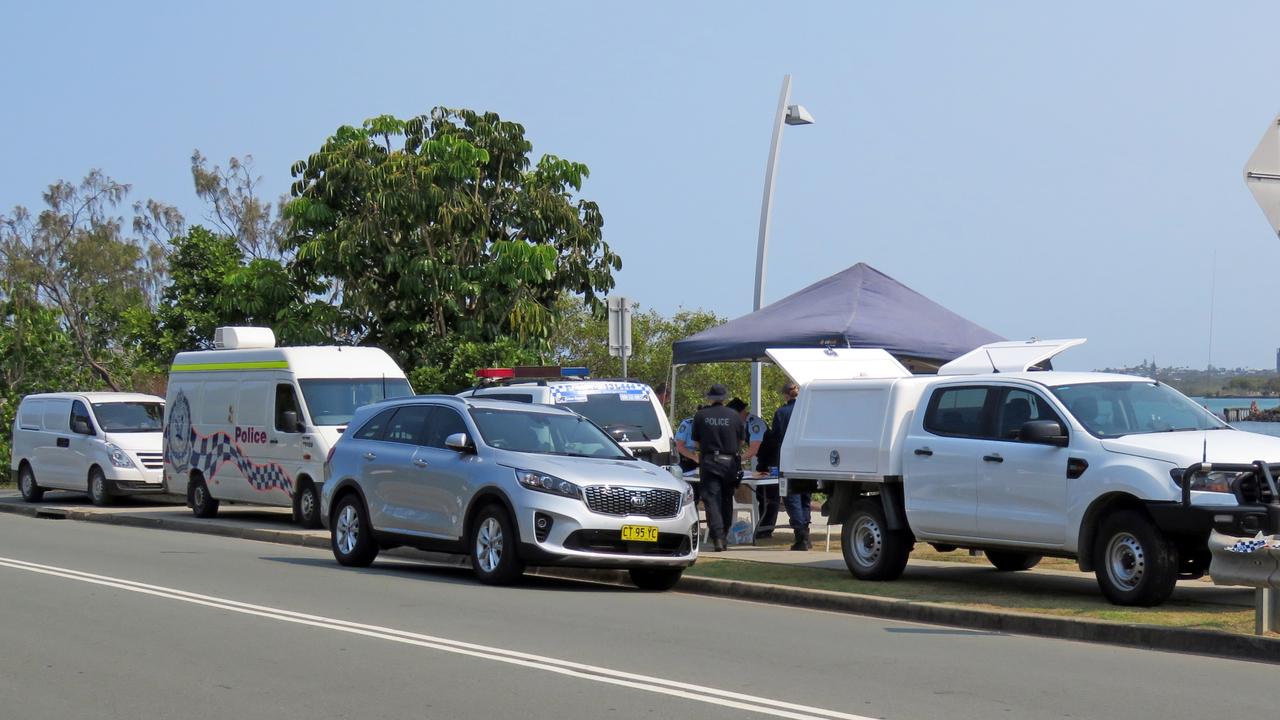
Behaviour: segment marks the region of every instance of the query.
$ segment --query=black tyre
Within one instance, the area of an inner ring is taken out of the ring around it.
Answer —
[[[989,562],[999,571],[1011,572],[1028,570],[1036,566],[1042,559],[1042,555],[1013,551],[987,550],[985,554]]]
[[[1176,584],[1178,572],[1178,558],[1176,546],[1166,538],[1146,515],[1133,511],[1119,511],[1103,519],[1093,548],[1096,578],[1105,596],[1114,604],[1128,606],[1158,606],[1170,596]]]
[[[472,525],[470,543],[473,570],[476,576],[482,583],[496,585],[510,584],[518,580],[523,574],[525,566],[518,553],[518,535],[504,508],[496,503],[483,508],[476,517]]]
[[[301,487],[295,495],[294,502],[294,518],[303,528],[314,529],[321,527],[319,493],[314,483],[308,481],[303,483]]]
[[[33,472],[28,464],[24,463],[20,466],[18,482],[20,491],[24,501],[34,503],[42,500],[44,493],[44,489],[40,487],[37,483]]]
[[[684,568],[633,568],[628,571],[632,581],[640,590],[663,591],[669,590],[677,584],[683,574]]]
[[[913,538],[907,530],[888,530],[883,510],[878,499],[869,498],[856,501],[842,528],[842,551],[846,564],[854,576],[863,580],[892,580],[900,577],[905,568],[908,557],[913,547]]]
[[[368,516],[367,510],[359,496],[353,492],[343,496],[339,501],[335,509],[331,526],[331,545],[335,558],[341,565],[353,567],[367,567],[373,563],[379,551]]]
[[[110,505],[113,501],[112,489],[109,485],[102,470],[95,466],[90,471],[88,478],[88,492],[91,502],[96,506],[102,507]]]
[[[194,516],[198,518],[211,518],[216,516],[220,502],[211,496],[203,478],[198,475],[190,481],[188,493],[190,505]]]

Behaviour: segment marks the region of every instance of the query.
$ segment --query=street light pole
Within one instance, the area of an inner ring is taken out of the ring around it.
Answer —
[[[756,311],[762,307],[766,269],[766,257],[771,215],[771,207],[782,133],[784,125],[803,125],[812,123],[813,119],[803,107],[798,105],[789,106],[791,75],[787,73],[784,77],[774,124],[769,160],[767,164],[759,227],[754,296],[752,310]],[[761,362],[752,362],[751,377],[751,410],[758,415],[762,413],[761,382]]]

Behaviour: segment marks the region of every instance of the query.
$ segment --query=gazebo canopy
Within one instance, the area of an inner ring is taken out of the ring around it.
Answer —
[[[859,263],[752,313],[673,343],[673,362],[678,365],[698,363],[767,360],[765,349],[831,347],[860,348],[882,348],[910,366],[934,368],[979,346],[1004,339],[963,318],[868,265]]]

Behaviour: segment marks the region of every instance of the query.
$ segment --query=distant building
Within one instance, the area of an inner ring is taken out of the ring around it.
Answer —
[[[1280,348],[1278,348],[1276,358],[1276,372],[1280,375]]]

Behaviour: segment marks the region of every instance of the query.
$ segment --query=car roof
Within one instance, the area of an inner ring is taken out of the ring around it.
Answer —
[[[1005,380],[1027,381],[1049,387],[1095,383],[1136,382],[1155,382],[1151,379],[1141,376],[1110,373],[1063,371],[1033,371],[1031,372],[1005,373],[993,373],[977,375],[963,375],[937,376],[941,380],[946,379],[949,384],[975,384],[986,382]]]
[[[510,410],[546,414],[575,414],[570,410],[550,405],[486,398],[482,396],[459,397],[454,395],[436,394],[432,395],[417,395],[390,399],[364,407],[383,408],[402,405],[408,405],[428,403],[449,405],[459,409],[467,408]]]

